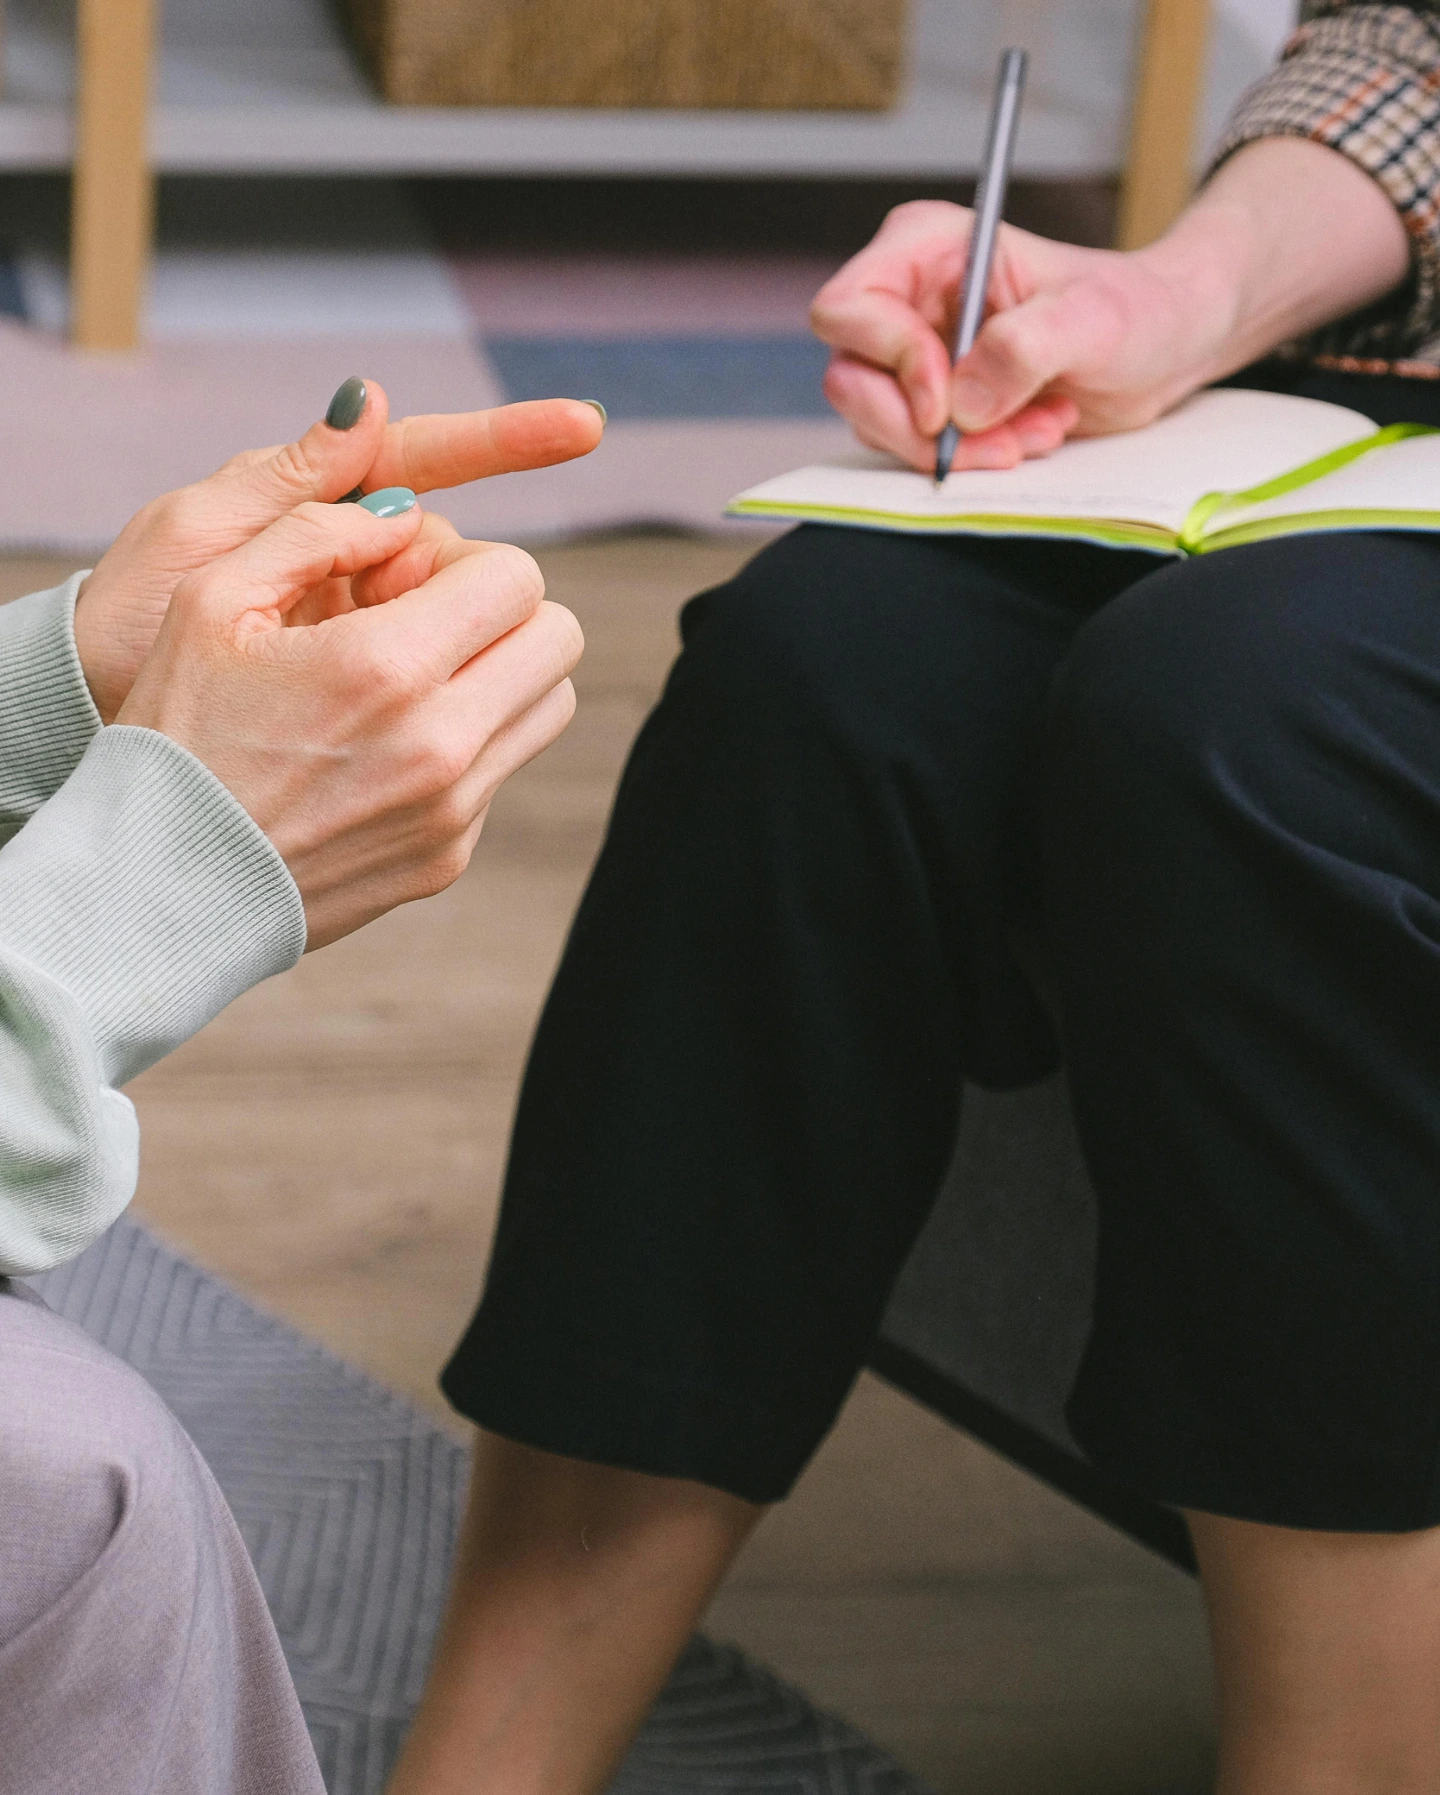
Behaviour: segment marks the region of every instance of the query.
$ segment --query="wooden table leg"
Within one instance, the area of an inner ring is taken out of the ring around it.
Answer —
[[[1183,208],[1192,190],[1195,127],[1206,69],[1211,7],[1208,0],[1148,0],[1135,94],[1127,168],[1122,183],[1117,240],[1120,249],[1136,249],[1162,235]]]
[[[73,342],[86,349],[125,350],[137,347],[153,229],[153,179],[149,165],[148,124],[155,27],[154,0],[79,0],[77,24],[77,83],[71,229],[71,313]]]

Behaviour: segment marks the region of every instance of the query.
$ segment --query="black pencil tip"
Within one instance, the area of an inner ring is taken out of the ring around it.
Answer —
[[[959,434],[952,422],[947,423],[937,441],[934,479],[937,486],[942,485],[951,470],[954,455],[959,444]]]

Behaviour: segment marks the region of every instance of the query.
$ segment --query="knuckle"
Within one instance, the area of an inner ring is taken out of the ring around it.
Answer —
[[[927,224],[942,218],[953,222],[960,209],[947,202],[923,198],[917,198],[898,203],[887,211],[881,228],[921,223]]]
[[[839,411],[854,402],[858,385],[856,364],[853,359],[839,353],[833,353],[822,378],[822,391],[828,402]]]
[[[585,644],[584,634],[577,618],[567,608],[552,601],[547,601],[541,607],[540,618],[550,637],[550,646],[560,669],[557,679],[566,677],[583,656]]]
[[[269,525],[265,533],[267,541],[278,549],[287,558],[308,560],[318,545],[320,533],[318,523],[308,514],[309,506],[303,506],[285,513]]]
[[[545,593],[544,577],[534,558],[522,549],[508,544],[499,544],[487,559],[487,572],[525,616],[531,615],[539,609]]]
[[[991,366],[1006,375],[1023,376],[1029,373],[1039,360],[1039,346],[1035,326],[1017,312],[998,315],[991,323],[986,346]]]
[[[424,454],[423,432],[417,428],[420,420],[408,416],[388,423],[389,449],[405,478],[419,465],[423,466]]]
[[[367,642],[355,652],[352,675],[356,683],[369,693],[376,705],[382,710],[407,705],[423,692],[426,684],[417,665],[378,643]]]
[[[939,235],[949,239],[954,237],[969,216],[968,209],[948,201],[921,198],[902,202],[889,210],[881,226],[881,234],[904,232],[909,237]]]
[[[554,690],[552,714],[547,720],[547,741],[553,741],[566,729],[575,716],[577,708],[577,695],[572,681],[568,677]]]
[[[422,722],[421,727],[408,735],[408,784],[414,799],[426,806],[427,815],[447,826],[450,806],[459,803],[458,784],[471,763],[473,750],[459,732],[451,728],[438,728]]]
[[[292,442],[276,450],[270,460],[271,475],[282,487],[299,492],[310,492],[315,490],[319,482],[319,471],[300,442]]]
[[[207,567],[184,574],[173,588],[169,609],[183,615],[203,604],[207,590],[214,577],[211,568]]]
[[[337,513],[357,509],[353,507],[338,507],[307,501],[296,506],[270,527],[278,534],[286,556],[305,564],[330,562],[341,547],[345,537],[355,526],[355,520]],[[361,513],[367,520],[370,514]]]
[[[438,817],[447,825],[458,819],[461,801],[456,785],[470,765],[470,758],[463,746],[452,738],[436,739],[432,737],[424,742],[417,755],[417,773]]]
[[[342,527],[354,521],[354,513],[358,512],[358,507],[336,506],[313,500],[306,500],[296,504],[288,514],[288,519],[297,530],[303,530],[316,539],[331,540],[337,526]],[[369,513],[359,512],[359,515],[368,519]]]
[[[471,857],[472,847],[469,837],[469,826],[467,821],[466,831],[449,843],[439,856],[440,869],[448,884],[452,883],[466,871]]]
[[[238,476],[245,475],[258,466],[272,459],[278,450],[272,447],[241,451],[227,459],[204,484],[216,481],[232,484]]]
[[[839,324],[847,288],[843,270],[821,285],[809,306],[808,319],[811,329],[825,341]]]
[[[427,859],[420,870],[420,879],[423,895],[434,896],[452,886],[466,871],[471,855],[470,843],[463,836],[448,840]]]
[[[473,820],[469,801],[459,789],[456,782],[465,769],[461,767],[454,775],[452,781],[433,802],[432,813],[442,841],[451,843],[464,836]]]
[[[140,514],[149,528],[164,534],[172,534],[183,528],[196,507],[198,490],[192,485],[170,491],[149,502]]]
[[[229,586],[228,570],[222,565],[213,562],[191,570],[180,577],[172,591],[168,608],[184,616],[201,612],[223,597]]]
[[[412,889],[410,894],[411,900],[422,900],[436,896],[445,890],[455,880],[442,874],[434,859],[430,858],[420,862],[412,869],[411,876]]]

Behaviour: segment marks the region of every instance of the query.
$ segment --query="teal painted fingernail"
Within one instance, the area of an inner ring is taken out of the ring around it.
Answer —
[[[608,414],[605,406],[599,401],[595,399],[586,399],[581,402],[594,408],[599,415],[603,425],[608,424]]]
[[[381,518],[404,514],[417,506],[416,494],[409,488],[396,486],[379,490],[360,498],[358,502],[360,507]]]
[[[339,431],[348,431],[358,422],[364,411],[368,395],[365,381],[356,375],[345,380],[336,391],[325,414],[325,424]]]

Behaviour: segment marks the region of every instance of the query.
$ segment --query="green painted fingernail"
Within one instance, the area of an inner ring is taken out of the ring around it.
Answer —
[[[358,422],[364,411],[368,395],[365,381],[356,375],[345,380],[336,391],[325,414],[325,424],[339,431],[348,431]]]
[[[608,424],[608,414],[605,406],[599,401],[595,399],[586,399],[581,402],[594,408],[600,416],[603,425]]]
[[[359,499],[358,504],[362,508],[381,518],[404,514],[416,506],[417,500],[415,493],[409,488],[397,486],[378,490]]]

